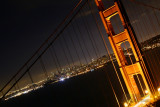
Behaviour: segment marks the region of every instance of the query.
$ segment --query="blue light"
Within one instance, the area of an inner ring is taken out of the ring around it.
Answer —
[[[62,77],[61,79],[60,77],[60,81],[64,81],[66,79]]]
[[[95,70],[93,69],[91,69],[91,72]]]

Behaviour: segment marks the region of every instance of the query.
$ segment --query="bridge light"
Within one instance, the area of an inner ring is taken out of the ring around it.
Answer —
[[[124,106],[124,107],[128,107],[128,105],[125,101]]]
[[[142,102],[142,104],[145,104],[145,102]]]
[[[157,99],[157,96],[154,96],[155,99]]]
[[[145,94],[148,94],[148,90],[145,90]]]
[[[158,88],[158,92],[160,93],[160,88]]]

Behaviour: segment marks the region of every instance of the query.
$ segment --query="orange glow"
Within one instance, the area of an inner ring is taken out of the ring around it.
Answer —
[[[124,107],[128,107],[128,105],[125,101],[124,106]]]
[[[158,88],[158,92],[160,93],[160,88]]]
[[[145,90],[145,94],[148,94],[148,90]]]
[[[124,13],[120,7],[120,4],[116,2],[114,2],[114,5],[105,10],[103,6],[102,0],[95,0],[96,2],[96,4],[99,9],[99,13],[104,26],[106,31],[109,36],[109,40],[115,55],[119,66],[120,66],[120,70],[124,80],[127,88],[131,97],[132,101],[136,102],[140,100],[141,98],[141,96],[138,88],[134,78],[133,76],[139,74],[141,75],[145,85],[147,89],[145,92],[146,94],[150,94],[151,97],[152,95],[151,90],[153,89],[153,85],[149,75],[144,61],[143,60],[141,52],[137,43],[136,40],[135,36],[130,25],[127,24],[130,22],[126,22],[126,17],[124,14]],[[121,46],[121,44],[125,42],[128,41],[130,45],[133,52],[133,54],[136,60],[136,63],[129,65],[128,65],[122,49]],[[124,27],[124,31],[118,34],[115,34],[111,23],[110,18],[116,15],[117,14],[118,14],[122,23],[122,24]],[[127,105],[127,103],[124,104]]]

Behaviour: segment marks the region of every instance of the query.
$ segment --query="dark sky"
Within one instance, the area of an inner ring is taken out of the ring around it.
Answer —
[[[1,3],[2,8],[1,13],[1,19],[0,30],[1,33],[0,46],[1,51],[0,56],[0,78],[3,78],[5,75],[5,78],[9,78],[9,77],[14,74],[11,73],[14,72],[18,70],[24,63],[35,51],[42,43],[53,31],[56,27],[63,19],[66,15],[73,7],[78,1],[79,0],[6,0],[2,2]]]
[[[7,82],[17,71],[33,54],[40,46],[46,39],[55,29],[57,26],[78,2],[80,0],[26,0],[20,1],[22,0],[11,1],[13,0],[7,0],[2,3],[3,5],[3,9],[1,13],[1,37],[0,41],[1,45],[0,46],[1,50],[0,57],[1,55],[0,62],[0,86],[3,86],[5,82]],[[76,30],[77,36],[81,37],[80,40],[82,45],[82,49],[89,48],[90,53],[93,53],[93,46],[91,46],[91,41],[86,41],[90,38],[86,37],[87,32],[86,28],[82,28],[78,29],[74,22],[73,26],[75,26]],[[60,46],[60,41],[62,42],[61,40],[57,40],[59,41],[55,43],[55,49],[58,55],[59,60],[63,63],[63,62],[66,63],[64,52]],[[73,61],[77,61],[76,55],[75,54],[75,50],[73,50],[73,43],[71,46],[71,41],[67,36],[67,32],[63,32],[62,36],[65,36],[68,43],[69,47],[71,47],[71,52],[73,56],[76,59]],[[73,32],[73,28],[69,27],[71,28],[67,28],[71,31],[69,35],[74,35],[73,39],[75,42],[76,48],[79,48],[75,32]],[[78,16],[76,18],[77,21],[79,26],[84,26],[83,19]],[[95,40],[103,52],[102,53],[104,56],[104,46],[102,49],[102,41],[100,42],[99,38]],[[88,21],[91,24],[89,29],[94,29],[95,23],[92,23],[93,19],[92,17],[92,21],[88,19],[84,21]],[[39,66],[34,68],[38,70],[36,70],[36,73],[41,72],[42,74],[42,69],[40,65]],[[51,58],[44,58],[45,64],[49,63]],[[90,13],[87,9],[84,14],[87,18]],[[77,50],[80,55],[81,58],[83,56],[81,50]],[[85,50],[84,54],[85,52],[86,57],[90,57],[89,56]],[[80,34],[83,32],[83,41]],[[94,31],[94,35],[96,35],[99,33]],[[87,46],[85,48],[84,44],[84,40]],[[62,43],[63,47],[67,44]],[[71,62],[71,58],[68,60]],[[77,31],[80,30],[81,32]],[[91,17],[90,15],[89,18]],[[94,55],[95,57],[95,52]]]

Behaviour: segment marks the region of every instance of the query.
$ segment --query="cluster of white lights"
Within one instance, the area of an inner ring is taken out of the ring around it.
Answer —
[[[160,88],[158,88],[158,92],[160,93]]]
[[[62,77],[61,79],[60,77],[60,81],[64,81],[66,79]]]
[[[148,90],[145,90],[145,94],[148,94]]]
[[[124,107],[128,107],[128,105],[125,101],[124,106]]]

